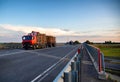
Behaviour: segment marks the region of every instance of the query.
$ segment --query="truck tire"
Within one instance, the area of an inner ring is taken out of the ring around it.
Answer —
[[[34,44],[33,49],[33,50],[37,48],[36,47]]]
[[[23,49],[28,50],[28,48],[26,47]]]
[[[39,45],[36,45],[36,49],[39,49]]]
[[[27,50],[28,50],[28,46],[25,46],[24,49]]]

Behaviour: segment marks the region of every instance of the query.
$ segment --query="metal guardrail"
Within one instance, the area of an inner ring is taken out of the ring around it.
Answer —
[[[80,49],[80,48],[79,48],[77,53],[75,55],[68,63],[64,68],[54,80],[53,82],[80,82],[81,80],[81,76],[80,71],[81,73],[80,69],[81,65],[81,59],[84,54],[83,55],[83,50],[82,50],[83,48],[86,49],[92,61],[94,66],[98,73],[98,78],[101,79],[106,79],[106,75],[107,76],[105,72],[105,67],[104,58],[104,54],[99,51],[101,50],[97,48],[89,45],[85,43],[84,43],[82,44],[81,45],[81,51]]]
[[[53,82],[79,82],[79,81],[80,77],[79,79],[80,73],[80,66],[81,60],[80,62],[81,58],[80,50],[79,48],[77,53],[76,51],[76,53],[68,63],[64,68],[54,80]]]
[[[106,79],[107,78],[107,74],[105,72],[105,66],[104,59],[104,55],[100,50],[100,49],[89,45],[85,43],[83,43],[83,45],[86,49],[93,63],[95,68],[99,75],[98,78],[101,79]]]

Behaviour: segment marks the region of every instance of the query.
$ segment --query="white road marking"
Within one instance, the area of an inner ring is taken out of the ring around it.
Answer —
[[[17,51],[9,53],[1,54],[0,57],[5,56],[12,55],[15,54],[13,55],[21,53],[34,51],[38,51],[38,49],[35,50],[27,50]],[[43,49],[39,49],[39,50],[52,49],[52,48],[45,48]],[[52,47],[54,48],[56,47]]]
[[[44,75],[44,78],[41,79],[44,79],[49,74],[47,72],[52,69],[54,66],[56,66],[58,63],[61,62],[63,59],[65,59],[65,57],[67,57],[69,54],[72,53],[74,50],[77,49],[78,47],[72,50],[72,51],[67,54],[67,55],[62,58],[57,62],[54,64],[52,66],[45,70],[43,73],[40,74],[30,82],[34,82],[37,80],[42,76]],[[46,73],[46,74],[45,73]],[[44,74],[45,74],[45,75]]]
[[[13,55],[26,52],[36,51],[43,50],[48,50],[54,48],[55,48],[57,47],[54,47],[50,48],[46,48],[33,50],[24,50],[16,52],[9,53],[1,54],[0,57],[5,56],[12,55],[15,54]]]
[[[28,52],[31,53],[39,55],[37,56],[42,56],[52,58],[57,59],[61,59],[61,57],[54,56],[42,53],[34,52]]]
[[[0,55],[0,57],[5,56],[16,54],[27,52],[29,51],[20,51],[18,52],[17,52],[5,54]]]
[[[51,47],[53,48],[46,48],[33,50],[25,50],[17,51],[13,52],[13,51],[9,53],[6,53],[0,54],[0,57],[5,56],[16,54],[27,52],[35,51],[44,50],[55,48],[56,47]],[[8,52],[7,50],[6,52]]]
[[[50,72],[51,73],[54,69],[58,66],[55,67],[49,71],[49,73],[47,73],[36,82],[41,82],[45,77],[49,75]],[[60,61],[62,62],[59,62],[60,65],[63,61]],[[56,65],[58,65],[57,63]]]

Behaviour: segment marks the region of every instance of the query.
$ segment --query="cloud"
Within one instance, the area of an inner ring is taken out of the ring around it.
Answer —
[[[40,27],[26,26],[16,25],[4,24],[0,24],[0,30],[1,28],[0,33],[0,42],[21,42],[22,41],[21,38],[22,36],[27,34],[31,32],[31,31],[35,31],[46,34],[46,35],[50,35],[58,37],[59,36],[79,36],[81,35],[77,33],[77,32],[69,30],[70,29],[66,29],[52,28],[46,28]],[[63,41],[65,41],[64,38]],[[58,42],[60,41],[58,40],[57,40]]]
[[[37,27],[29,26],[14,25],[6,24],[5,24],[0,24],[0,42],[20,42],[22,41],[21,37],[24,35],[26,35],[26,34],[31,32],[32,31],[37,31],[41,33],[43,33],[47,35],[57,36],[56,37],[56,41],[59,42],[66,42],[70,40],[74,40],[72,41],[79,40],[81,42],[83,42],[87,40],[89,40],[95,42],[103,42],[109,40],[114,41],[115,43],[115,41],[119,42],[120,40],[120,31],[118,28],[117,30],[115,29],[110,30],[112,29],[105,30],[101,29],[102,30],[94,29],[95,30],[91,29],[86,29],[86,31],[76,30],[78,31],[73,31],[69,29],[52,28]]]
[[[77,35],[79,34],[73,31],[68,30],[70,29],[66,29],[52,28],[46,28],[40,27],[26,26],[13,25],[7,24],[0,24],[0,28],[1,27],[4,29],[12,31],[20,31],[27,34],[28,33],[30,33],[32,31],[36,31],[42,33],[44,33],[48,35],[60,36],[63,35]]]
[[[90,40],[92,42],[102,42],[110,40],[114,42],[119,42],[120,40],[120,38],[117,36],[101,36],[95,35],[91,36],[90,34],[90,36],[86,35],[82,36],[58,36],[57,38],[57,42],[66,42],[72,40],[74,41],[77,40],[81,42],[85,42],[86,40]]]
[[[61,29],[64,31],[69,32],[71,30],[67,29]]]

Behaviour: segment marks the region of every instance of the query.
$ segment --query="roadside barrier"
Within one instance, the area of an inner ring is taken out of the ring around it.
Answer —
[[[80,53],[82,52],[79,47],[78,50],[75,55],[71,60],[72,61],[69,61],[67,65],[65,67],[59,74],[55,79],[53,82],[80,82],[80,72],[81,60],[82,55],[81,57],[82,54]]]
[[[97,48],[89,45],[85,43],[83,43],[83,45],[82,43],[80,47],[82,48],[78,48],[78,50],[74,57],[71,59],[65,67],[59,74],[55,79],[53,82],[80,82],[81,80],[81,58],[83,57],[84,53],[83,54],[83,49],[86,49],[89,55],[96,70],[98,74],[98,78],[101,79],[107,79],[107,74],[105,72],[105,66],[104,59],[104,55],[105,54],[101,53],[100,49]]]
[[[86,49],[91,59],[98,74],[98,78],[101,79],[106,79],[107,78],[107,74],[105,72],[105,66],[104,59],[104,55],[105,54],[101,53],[100,49],[89,45],[85,43],[83,43],[83,45]]]

